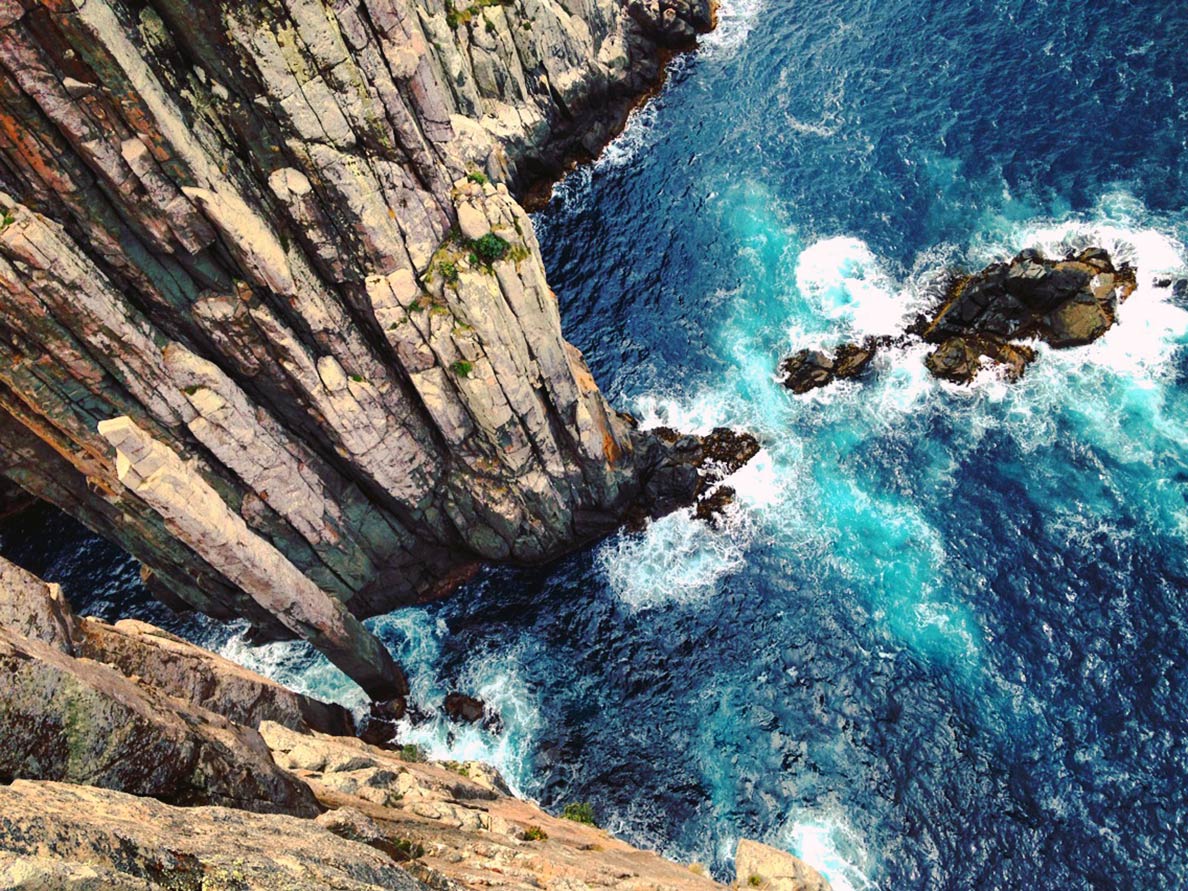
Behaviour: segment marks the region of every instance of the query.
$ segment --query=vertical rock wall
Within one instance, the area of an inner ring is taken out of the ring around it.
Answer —
[[[659,451],[605,404],[578,352],[565,341],[530,222],[510,193],[606,141],[630,101],[657,76],[658,43],[678,42],[709,23],[708,2],[626,10],[615,0],[267,0],[247,4],[222,0],[0,0],[0,472],[29,492],[53,502],[140,557],[159,596],[222,617],[247,616],[263,634],[305,633],[342,665],[363,640],[294,617],[245,581],[244,566],[285,565],[286,596],[308,606],[326,594],[362,617],[435,597],[479,560],[540,562],[613,525],[640,491]],[[176,480],[190,474],[208,517],[236,518],[233,549],[216,522],[207,530],[166,504],[127,455],[122,469],[99,424],[115,419],[141,443],[133,452],[172,455]],[[374,659],[352,674],[374,687]]]

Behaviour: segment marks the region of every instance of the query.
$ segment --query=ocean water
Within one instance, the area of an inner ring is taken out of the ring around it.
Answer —
[[[827,873],[835,889],[1168,889],[1188,887],[1188,305],[1158,281],[1188,277],[1188,5],[1151,2],[725,0],[718,31],[672,65],[668,83],[597,162],[564,180],[536,222],[568,331],[609,396],[644,422],[700,432],[724,423],[753,431],[764,451],[732,481],[741,497],[718,531],[679,512],[638,533],[621,533],[542,571],[490,570],[447,602],[371,622],[413,675],[413,699],[433,706],[452,688],[479,695],[502,713],[503,734],[433,721],[405,731],[437,756],[493,760],[517,790],[551,807],[588,800],[613,832],[731,878],[736,839],[752,837],[797,853]],[[1049,351],[1013,386],[988,373],[966,389],[931,380],[918,347],[881,354],[868,378],[795,397],[775,382],[775,364],[791,350],[896,331],[929,301],[945,269],[973,269],[1031,246],[1059,252],[1095,243],[1136,264],[1141,285],[1104,339],[1082,350]],[[63,582],[75,599],[111,616],[148,610],[131,561],[56,517],[47,536],[0,528],[4,549]],[[191,619],[177,628],[304,690],[362,705],[348,681],[297,643],[248,649],[233,629]]]

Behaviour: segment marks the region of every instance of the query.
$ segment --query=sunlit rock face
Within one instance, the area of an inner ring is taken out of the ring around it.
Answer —
[[[537,563],[612,527],[636,499],[658,451],[604,402],[579,352],[565,341],[532,226],[512,194],[598,150],[620,125],[630,103],[655,81],[667,32],[709,27],[709,3],[683,4],[682,24],[628,15],[617,0],[459,6],[434,0],[300,0],[264,4],[44,0],[6,4],[0,14],[0,287],[0,470],[24,489],[63,508],[140,557],[157,596],[221,617],[246,616],[264,637],[303,633],[333,656],[364,637],[286,616],[259,590],[261,566],[292,582],[293,602],[330,616],[319,590],[361,617],[439,596],[481,560]],[[142,442],[143,467],[99,432],[99,423],[117,419]],[[376,689],[397,692],[401,683],[385,668]],[[202,527],[228,530],[237,522],[235,548]]]

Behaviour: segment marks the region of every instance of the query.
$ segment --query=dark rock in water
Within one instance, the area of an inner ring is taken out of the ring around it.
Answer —
[[[1021,377],[1026,367],[1036,356],[1035,350],[1023,344],[999,344],[979,338],[952,337],[943,342],[925,360],[926,367],[937,377],[958,383],[969,383],[978,373],[982,356],[988,356],[996,363],[1003,366],[1008,380],[1015,381]]]
[[[1163,282],[1156,282],[1156,286],[1161,287],[1170,288],[1172,292],[1172,302],[1179,307],[1183,307],[1188,306],[1188,279],[1184,279],[1172,280],[1168,279]]]
[[[795,393],[802,394],[827,385],[838,379],[854,378],[863,373],[872,361],[880,344],[875,338],[869,338],[861,344],[844,344],[831,355],[820,350],[802,350],[785,360],[780,369],[785,373],[784,385]]]
[[[926,358],[925,365],[934,376],[955,382],[969,382],[976,376],[979,366],[981,353],[967,339],[955,337],[946,340]]]
[[[1116,267],[1106,250],[1090,246],[1070,260],[1050,260],[1038,251],[1024,251],[1008,264],[992,264],[974,276],[958,279],[949,290],[948,298],[924,332],[924,340],[939,345],[957,336],[967,340],[968,346],[991,359],[1007,341],[1037,338],[1055,347],[1079,346],[1098,339],[1113,323],[1119,306],[1136,288],[1135,270],[1127,265]]]
[[[1126,264],[1117,268],[1106,250],[1092,246],[1069,259],[1054,261],[1034,250],[1023,251],[1009,263],[992,264],[980,273],[954,281],[946,301],[923,333],[924,340],[939,345],[925,361],[931,371],[939,377],[962,383],[973,380],[985,359],[1007,367],[1008,376],[1016,380],[1035,356],[1034,351],[1010,341],[1037,338],[1057,348],[1085,345],[1101,337],[1115,322],[1117,308],[1136,288],[1135,270]]]
[[[835,379],[835,364],[832,356],[822,351],[804,349],[786,359],[781,370],[786,374],[784,386],[798,394],[802,394],[827,385]]]
[[[799,394],[863,372],[879,348],[904,344],[917,337],[936,346],[924,362],[934,376],[956,383],[971,383],[986,362],[1001,366],[1008,380],[1018,380],[1036,356],[1035,350],[1017,341],[1039,339],[1057,348],[1085,345],[1099,338],[1115,323],[1117,308],[1136,288],[1136,271],[1127,264],[1116,266],[1106,250],[1091,246],[1062,260],[1050,260],[1037,250],[1025,250],[1008,263],[994,263],[975,275],[957,277],[948,288],[942,305],[931,319],[921,316],[899,337],[869,338],[861,344],[845,344],[832,354],[804,349],[783,361],[784,386]],[[1176,285],[1188,296],[1188,280]],[[1171,287],[1171,280],[1156,285]]]
[[[684,435],[670,428],[660,427],[648,431],[654,441],[663,445],[663,453],[645,484],[638,511],[629,519],[628,528],[639,531],[649,518],[657,518],[678,509],[697,503],[721,481],[741,468],[760,451],[760,445],[753,435],[722,427],[716,428],[704,436]]]
[[[468,723],[475,723],[483,719],[485,712],[485,706],[482,701],[458,692],[452,692],[446,696],[444,703],[444,709],[447,716],[454,721]]]
[[[387,748],[391,748],[397,733],[395,722],[373,717],[368,717],[358,735],[359,739],[371,745]]]
[[[370,715],[376,719],[390,721],[398,721],[404,718],[408,711],[407,700],[401,696],[390,700],[371,703],[369,711]]]
[[[715,474],[719,480],[737,471],[753,458],[760,450],[759,442],[752,435],[719,426],[701,440],[702,457],[697,467],[704,471],[703,480]]]
[[[481,700],[458,692],[449,693],[444,702],[444,709],[447,716],[453,721],[460,723],[474,724],[481,721],[484,728],[495,735],[503,731],[503,720]]]

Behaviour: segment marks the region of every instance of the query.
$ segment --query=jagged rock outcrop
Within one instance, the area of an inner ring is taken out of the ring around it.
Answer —
[[[541,562],[613,527],[639,498],[666,452],[607,406],[579,353],[565,342],[530,222],[511,194],[601,146],[660,71],[660,47],[710,26],[710,0],[667,2],[628,14],[618,0],[453,3],[448,0],[271,0],[261,3],[106,0],[11,0],[0,5],[0,385],[0,474],[70,513],[140,558],[156,595],[220,618],[247,617],[263,638],[305,634],[375,695],[395,695],[402,684],[368,637],[339,619],[336,631],[320,625],[332,599],[360,618],[439,596],[483,561]],[[144,439],[134,452],[172,454],[222,530],[218,535],[182,534],[182,504],[164,502],[132,460],[119,473],[115,450],[98,426],[117,417]],[[296,580],[281,604],[252,587],[265,562]]]
[[[0,887],[31,889],[170,889],[324,889],[508,888],[562,891],[579,888],[712,890],[721,886],[688,869],[620,842],[598,828],[550,816],[534,804],[514,798],[497,772],[481,763],[429,763],[416,751],[379,749],[352,737],[316,733],[292,709],[278,709],[287,724],[261,719],[259,699],[276,698],[269,682],[242,671],[230,681],[218,657],[138,624],[133,632],[74,617],[67,608],[38,641],[16,633],[14,627],[30,628],[57,603],[53,588],[0,562],[0,682],[6,693],[0,700]],[[177,681],[162,663],[172,657],[214,687],[196,683],[165,691]],[[258,730],[226,720],[225,714],[258,721]],[[176,645],[159,654],[162,640]]]
[[[215,714],[141,686],[108,667],[88,660],[72,658],[44,643],[20,637],[0,627],[0,675],[5,681],[5,694],[0,699],[0,781],[24,777],[88,784],[146,795],[181,804],[200,803],[227,804],[261,812],[276,811],[307,815],[318,813],[309,791],[276,768],[266,748],[254,730],[236,726]]]
[[[254,728],[264,721],[272,721],[295,730],[312,730],[335,735],[354,735],[355,728],[352,714],[342,706],[322,702],[300,694],[149,624],[134,620],[123,620],[111,625],[92,618],[84,618],[79,625],[82,635],[77,654],[112,667],[127,677],[133,677],[171,696],[197,704],[238,724]]]
[[[869,339],[861,344],[844,344],[831,354],[821,350],[803,349],[792,355],[783,362],[780,369],[784,376],[783,385],[799,395],[827,385],[836,380],[859,377],[869,366],[874,357],[879,345],[876,339]]]
[[[182,803],[215,803],[262,811],[316,815],[317,808],[307,790],[276,766],[255,727],[267,720],[295,729],[350,734],[354,722],[343,708],[314,701],[146,624],[122,621],[115,626],[75,616],[59,590],[0,558],[0,679],[5,693],[0,699],[0,779],[20,777],[85,783]]]
[[[176,808],[153,800],[85,786],[19,781],[0,789],[0,888],[94,891],[144,891],[188,889],[207,891],[269,891],[283,887],[287,891],[418,891],[427,887],[399,867],[388,854],[364,843],[343,838],[313,820],[255,814],[221,807]]]
[[[1136,272],[1129,264],[1116,265],[1107,251],[1093,246],[1059,260],[1050,260],[1035,250],[1025,250],[1008,263],[995,263],[975,275],[957,276],[948,288],[944,301],[929,319],[922,316],[901,336],[868,338],[859,344],[844,344],[831,354],[817,350],[801,350],[781,363],[783,385],[799,395],[841,379],[857,377],[867,369],[878,350],[903,345],[918,338],[936,346],[925,359],[926,367],[937,377],[957,383],[970,383],[986,365],[999,366],[1008,380],[1017,380],[1037,355],[1035,349],[1019,341],[1038,339],[1056,348],[1082,346],[1099,338],[1115,323],[1118,306],[1136,289]]]
[[[934,375],[959,383],[970,382],[980,369],[983,358],[1005,367],[1008,378],[1017,379],[1036,355],[1034,350],[1015,341],[1036,338],[1058,348],[1081,346],[1097,340],[1114,324],[1118,307],[1136,288],[1135,270],[1127,265],[1116,267],[1107,250],[1092,247],[1060,260],[1050,260],[1034,249],[1022,252],[1009,263],[996,263],[975,275],[956,280],[946,301],[922,334],[926,342],[938,345],[925,362]]]
[[[354,722],[350,712],[338,705],[327,704],[295,692],[263,676],[144,622],[126,619],[111,625],[91,617],[78,618],[56,584],[50,584],[0,557],[0,626],[11,634],[43,643],[64,654],[108,666],[140,687],[146,687],[220,715],[237,724],[255,728],[266,719],[298,731],[312,730],[332,735],[354,735]]]

